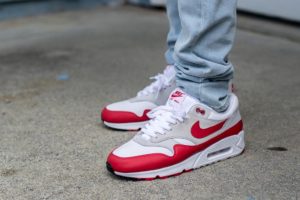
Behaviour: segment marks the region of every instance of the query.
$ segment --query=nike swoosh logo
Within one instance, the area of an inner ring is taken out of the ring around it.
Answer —
[[[219,123],[215,125],[208,128],[203,129],[200,125],[200,121],[198,121],[193,125],[191,129],[191,133],[193,136],[194,137],[199,139],[204,138],[212,134],[221,129],[222,129],[223,126],[227,120],[224,121]]]

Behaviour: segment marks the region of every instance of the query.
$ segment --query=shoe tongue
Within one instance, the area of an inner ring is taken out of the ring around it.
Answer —
[[[183,109],[186,113],[187,112],[196,104],[199,104],[199,101],[188,95],[180,89],[177,88],[171,93],[167,102],[167,106],[168,105],[172,107],[175,107]]]

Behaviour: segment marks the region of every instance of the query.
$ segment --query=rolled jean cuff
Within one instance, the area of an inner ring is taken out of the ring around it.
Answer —
[[[168,65],[174,65],[175,63],[173,56],[174,52],[174,50],[168,49],[165,54],[165,58]]]
[[[229,81],[223,81],[209,82],[205,81],[201,83],[186,82],[186,81],[181,79],[177,79],[176,83],[179,88],[180,88],[188,94],[196,98],[202,103],[203,103],[218,112],[222,112],[226,110],[228,108],[229,104]]]
[[[213,109],[218,112],[223,112],[228,108],[229,104],[229,89],[229,85],[233,77],[233,66],[230,64],[223,68],[228,69],[224,72],[223,70],[220,74],[213,73],[213,76],[204,77],[194,76],[187,74],[184,68],[187,68],[188,72],[192,72],[189,70],[193,70],[193,74],[201,75],[201,72],[205,74],[205,70],[201,67],[191,67],[179,65],[177,61],[175,65],[176,73],[176,80],[177,86],[190,95],[196,98],[201,102],[207,105]]]

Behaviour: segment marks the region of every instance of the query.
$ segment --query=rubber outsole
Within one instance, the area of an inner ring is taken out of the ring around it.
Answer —
[[[158,176],[157,176],[154,178],[137,178],[121,176],[115,173],[115,172],[109,163],[107,161],[106,166],[107,170],[113,175],[119,179],[121,180],[130,181],[152,181],[158,179],[165,179],[178,176],[184,173],[190,172],[194,170],[195,169],[183,170],[182,172],[174,174],[167,176],[162,176],[164,177]]]
[[[202,166],[198,168],[186,170],[181,171],[183,172],[178,173],[163,177],[157,176],[154,178],[136,178],[121,176],[115,173],[113,169],[109,163],[106,163],[107,170],[113,175],[119,179],[121,180],[132,181],[152,181],[158,179],[165,179],[175,177],[181,175],[181,174],[191,172],[198,169],[214,164],[218,162],[226,160],[237,156],[231,156],[233,157],[229,157],[223,160],[221,160],[205,165]],[[242,154],[245,152],[245,150],[244,149],[241,153],[241,154],[237,155],[238,156]]]
[[[132,181],[138,181],[141,179],[128,177],[117,175],[110,164],[107,162],[106,163],[106,167],[109,172],[116,177],[121,180],[125,180],[129,181],[127,180]]]
[[[148,121],[139,122],[135,123],[112,123],[104,121],[103,120],[104,125],[108,127],[116,130],[131,131],[137,131],[141,129]]]

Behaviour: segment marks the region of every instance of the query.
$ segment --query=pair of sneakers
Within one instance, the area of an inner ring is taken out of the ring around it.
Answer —
[[[175,80],[175,71],[173,66],[168,66],[163,73],[154,77],[155,81],[150,85],[138,93],[136,97],[134,98],[109,105],[102,110],[102,119],[104,124],[112,128],[126,130],[140,130],[131,140],[111,152],[107,159],[107,169],[115,175],[133,179],[150,180],[157,178],[163,178],[176,175],[222,160],[238,155],[243,152],[245,146],[244,137],[243,125],[238,106],[238,100],[235,94],[230,93],[230,103],[229,107],[225,112],[219,113],[195,99],[176,87]]]

